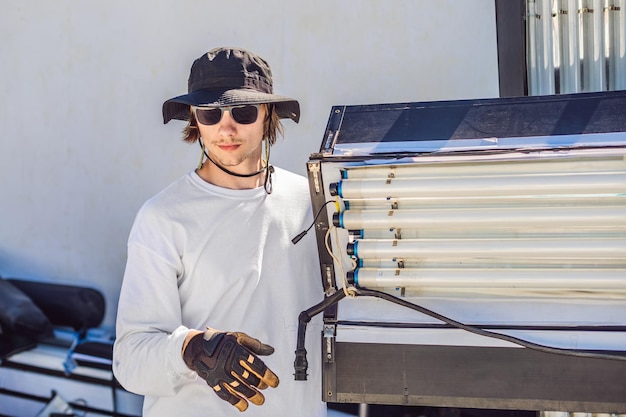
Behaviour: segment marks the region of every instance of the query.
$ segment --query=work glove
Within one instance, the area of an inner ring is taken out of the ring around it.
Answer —
[[[264,363],[257,355],[270,355],[274,352],[274,348],[242,332],[222,332],[208,327],[207,330],[192,337],[183,349],[183,358],[187,366],[205,380],[214,390],[219,397],[233,405],[240,411],[245,411],[248,407],[248,401],[261,406],[266,398],[258,391],[271,387],[278,387],[279,379]]]

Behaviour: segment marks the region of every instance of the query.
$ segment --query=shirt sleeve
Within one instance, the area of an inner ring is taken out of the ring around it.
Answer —
[[[182,267],[167,259],[152,248],[130,239],[128,249],[128,258],[119,300],[113,360],[114,375],[123,387],[132,392],[142,395],[169,396],[175,395],[182,385],[197,378],[197,374],[186,367],[181,352],[183,343],[189,329],[182,325],[179,295],[177,285],[177,278]]]

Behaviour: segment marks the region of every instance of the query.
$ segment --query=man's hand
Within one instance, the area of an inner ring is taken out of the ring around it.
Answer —
[[[183,358],[188,367],[198,373],[215,391],[220,398],[227,401],[241,411],[245,411],[248,407],[248,400],[257,405],[263,405],[265,398],[259,391],[269,387],[277,387],[280,380],[256,355],[271,355],[275,349],[241,332],[222,332],[209,328],[203,333],[199,333],[191,337],[183,347]]]

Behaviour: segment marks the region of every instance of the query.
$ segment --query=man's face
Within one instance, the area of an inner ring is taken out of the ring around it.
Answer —
[[[260,105],[258,112],[258,116],[255,122],[248,124],[240,124],[235,121],[228,110],[223,111],[221,120],[213,125],[205,125],[198,123],[199,131],[207,152],[217,163],[235,172],[246,173],[258,169],[262,156],[262,143],[266,105]]]

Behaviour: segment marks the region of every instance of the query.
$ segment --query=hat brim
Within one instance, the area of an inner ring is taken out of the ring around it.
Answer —
[[[274,104],[278,116],[282,119],[288,118],[297,123],[300,117],[300,109],[298,101],[288,97],[246,89],[233,89],[229,90],[199,90],[183,95],[175,97],[164,102],[162,110],[164,123],[165,124],[174,119],[186,121],[189,119],[189,106],[229,106],[249,104],[257,104],[270,103]]]

